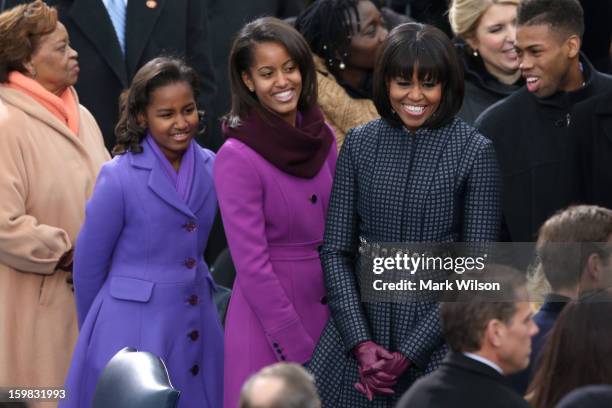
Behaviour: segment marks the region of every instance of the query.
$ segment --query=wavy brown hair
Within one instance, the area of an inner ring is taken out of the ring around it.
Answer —
[[[42,36],[49,34],[55,30],[58,20],[56,9],[48,6],[41,0],[37,0],[30,3],[16,6],[3,12],[0,16],[0,83],[8,82],[8,74],[12,71],[18,71],[22,73],[27,73],[25,65],[37,49]]]
[[[115,129],[116,143],[112,151],[113,155],[123,154],[129,151],[135,153],[143,152],[141,144],[147,132],[147,128],[140,125],[138,118],[139,114],[144,114],[151,100],[152,93],[157,89],[167,85],[182,82],[189,84],[193,91],[195,101],[198,97],[200,86],[200,82],[196,72],[181,59],[172,57],[159,57],[150,61],[141,67],[135,75],[130,88],[121,94],[119,103],[120,117]],[[198,111],[200,122],[200,133],[204,132],[203,125],[204,111]]]

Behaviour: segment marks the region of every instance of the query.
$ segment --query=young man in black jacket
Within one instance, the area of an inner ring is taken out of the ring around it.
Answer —
[[[556,211],[569,205],[581,201],[580,184],[577,173],[574,146],[568,129],[572,121],[571,110],[574,104],[612,89],[612,77],[599,73],[580,52],[581,38],[584,31],[583,12],[578,0],[525,0],[519,5],[517,19],[517,37],[516,46],[520,61],[520,67],[527,86],[484,111],[474,124],[483,134],[494,142],[503,178],[503,201],[504,221],[503,240],[519,242],[534,240],[539,226]]]

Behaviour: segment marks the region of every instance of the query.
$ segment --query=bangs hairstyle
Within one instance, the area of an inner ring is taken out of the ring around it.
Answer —
[[[310,48],[301,34],[288,24],[274,17],[263,17],[247,24],[240,30],[233,43],[229,58],[229,73],[231,92],[231,110],[224,118],[225,123],[230,127],[237,127],[246,116],[254,109],[263,114],[267,111],[261,105],[255,93],[249,91],[242,79],[242,75],[245,71],[250,76],[250,69],[255,63],[254,53],[256,45],[268,43],[276,43],[284,46],[292,60],[298,65],[302,81],[302,89],[298,102],[298,110],[302,111],[310,108],[317,103],[317,85],[314,64]]]
[[[141,144],[147,132],[147,128],[140,125],[138,118],[139,114],[144,114],[151,101],[151,96],[154,91],[167,85],[183,82],[189,84],[193,92],[194,100],[196,104],[199,93],[200,82],[197,73],[181,59],[172,57],[158,57],[148,62],[140,68],[134,77],[130,88],[121,94],[119,103],[120,115],[115,131],[116,139],[116,144],[112,151],[113,155],[123,154],[129,151],[135,153],[143,152]],[[203,130],[204,111],[197,111],[200,119],[200,134]]]
[[[419,80],[442,84],[442,99],[437,111],[423,123],[424,127],[436,128],[442,126],[451,121],[461,107],[464,94],[464,88],[463,67],[451,42],[443,32],[435,27],[418,23],[405,23],[393,29],[383,44],[377,55],[374,73],[373,99],[379,115],[392,126],[399,127],[404,126],[398,115],[393,111],[389,98],[389,82],[395,78],[411,80],[414,69],[417,69],[417,76]]]

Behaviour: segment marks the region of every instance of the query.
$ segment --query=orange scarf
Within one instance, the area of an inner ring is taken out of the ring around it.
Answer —
[[[74,134],[78,136],[79,124],[79,111],[76,99],[70,88],[66,88],[62,94],[58,96],[46,90],[41,84],[34,80],[17,71],[11,71],[8,77],[8,86],[23,92],[34,99],[48,110],[52,114],[68,127]]]

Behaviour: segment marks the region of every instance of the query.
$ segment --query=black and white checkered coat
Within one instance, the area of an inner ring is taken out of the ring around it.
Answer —
[[[412,133],[403,128],[394,128],[379,119],[352,130],[347,136],[338,160],[321,253],[331,317],[323,333],[309,366],[314,375],[325,408],[391,407],[415,379],[435,369],[444,357],[447,349],[441,334],[438,305],[434,302],[390,303],[361,303],[356,272],[359,263],[358,248],[360,238],[376,242],[451,242],[496,241],[501,217],[500,180],[495,153],[491,142],[458,118],[438,129],[420,129]],[[400,351],[412,362],[411,367],[401,378],[395,388],[395,397],[376,397],[372,403],[352,387],[358,380],[357,363],[351,351],[358,343],[371,339],[391,351]]]

